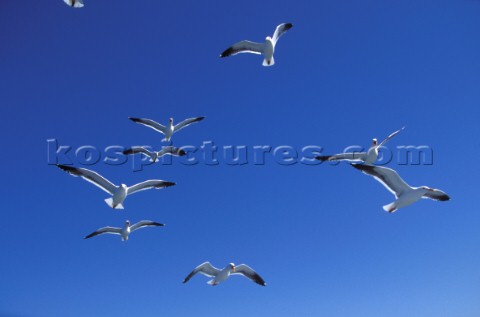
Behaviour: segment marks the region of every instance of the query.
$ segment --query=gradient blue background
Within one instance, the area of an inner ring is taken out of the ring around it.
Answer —
[[[86,0],[84,9],[71,9],[61,1],[0,1],[0,103],[2,146],[2,228],[0,232],[0,315],[17,317],[50,316],[380,316],[455,316],[472,317],[480,315],[480,216],[478,204],[479,109],[480,91],[480,2],[471,0],[219,1],[140,1]],[[341,152],[346,145],[369,145],[372,137],[382,138],[402,126],[407,128],[387,144],[393,149],[398,145],[430,145],[434,150],[434,165],[402,166],[390,163],[411,186],[427,185],[445,190],[453,199],[444,203],[424,200],[390,215],[381,208],[395,198],[378,183],[347,165],[281,166],[271,160],[264,166],[195,165],[147,166],[143,172],[132,172],[132,165],[112,166],[101,164],[90,167],[117,183],[131,184],[155,177],[178,182],[172,189],[144,191],[127,199],[124,211],[111,211],[103,201],[106,193],[47,164],[47,139],[57,138],[61,144],[98,146],[148,144],[159,148],[161,135],[128,121],[129,116],[151,118],[161,122],[203,115],[207,118],[172,137],[175,145],[199,145],[206,139],[221,145],[321,145],[327,153]],[[221,60],[218,55],[232,43],[244,39],[262,41],[280,22],[292,22],[295,26],[278,42],[275,67],[261,67],[261,57],[240,55]],[[269,284],[264,288],[237,276],[215,288],[206,285],[207,278],[198,275],[185,285],[180,282],[195,266],[207,260],[221,268],[229,262],[246,263],[258,271]],[[119,226],[126,220],[150,219],[168,224],[164,228],[142,229],[123,242],[117,236],[101,236],[83,241],[85,235],[104,225]]]

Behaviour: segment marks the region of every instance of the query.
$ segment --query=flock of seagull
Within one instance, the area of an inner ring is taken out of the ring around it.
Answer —
[[[443,191],[425,186],[413,187],[407,184],[393,169],[373,165],[377,161],[379,148],[405,128],[401,128],[391,134],[379,144],[376,138],[372,140],[372,145],[367,152],[349,152],[326,156],[317,156],[316,159],[322,161],[349,161],[353,167],[368,175],[372,176],[389,190],[397,199],[393,202],[382,207],[384,210],[390,213],[424,198],[440,201],[450,200],[449,196]],[[161,189],[176,185],[176,183],[157,179],[149,180],[130,186],[124,184],[116,185],[97,173],[91,170],[63,165],[56,165],[61,169],[73,176],[80,177],[100,188],[112,196],[104,200],[112,209],[124,209],[123,203],[127,196],[143,190],[152,189]],[[221,54],[221,58],[241,53],[250,53],[263,55],[263,66],[271,66],[275,64],[274,53],[276,44],[280,37],[294,26],[290,23],[283,23],[278,25],[272,37],[267,36],[264,43],[259,43],[246,40],[235,43]],[[245,264],[237,265],[230,263],[222,269],[212,266],[208,261],[197,266],[182,282],[187,283],[195,274],[199,273],[211,278],[207,283],[214,286],[227,279],[232,275],[243,275],[259,285],[266,286],[265,282],[255,271]],[[128,118],[134,122],[146,126],[164,135],[163,141],[169,142],[174,134],[184,128],[205,118],[206,117],[197,117],[187,119],[175,125],[171,117],[167,125],[163,125],[150,119],[140,118]],[[104,234],[113,234],[120,235],[123,241],[128,240],[128,236],[137,229],[148,227],[160,227],[165,225],[154,221],[146,220],[140,221],[133,225],[127,220],[122,228],[114,227],[103,227],[86,236],[85,239]],[[185,150],[172,146],[165,146],[159,151],[150,151],[143,147],[133,147],[123,152],[124,155],[142,154],[150,157],[152,162],[157,162],[159,158],[165,155],[180,156],[186,155]],[[75,8],[84,7],[83,0],[62,0],[68,5]]]

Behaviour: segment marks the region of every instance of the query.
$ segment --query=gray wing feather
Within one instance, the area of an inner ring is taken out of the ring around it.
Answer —
[[[442,201],[447,201],[451,199],[449,195],[442,191],[437,189],[433,189],[432,191],[429,191],[425,194],[424,194],[422,198],[428,198],[433,200]]]
[[[133,231],[144,227],[153,226],[163,226],[165,225],[157,222],[147,220],[143,220],[141,221],[140,221],[130,227],[131,232],[133,232]]]
[[[402,128],[396,131],[391,134],[378,145],[377,147],[380,147],[393,137],[403,130],[406,127],[402,127]]]
[[[235,55],[241,53],[245,53],[262,54],[264,50],[264,45],[263,43],[259,43],[246,40],[244,40],[236,43],[224,51],[220,56],[221,57],[225,57]]]
[[[325,160],[332,161],[338,160],[359,161],[365,161],[367,154],[366,152],[350,152],[346,153],[342,153],[328,156],[317,156],[316,159],[322,161],[327,161]]]
[[[211,265],[209,262],[204,262],[198,266],[190,273],[187,276],[183,281],[183,283],[185,283],[189,281],[195,274],[200,273],[208,277],[215,277],[220,271],[220,270]]]
[[[112,195],[115,191],[117,187],[112,183],[108,180],[97,173],[88,169],[71,167],[72,166],[60,165],[56,166],[73,176],[78,177],[78,176],[100,188],[106,192]]]
[[[193,123],[198,122],[204,119],[205,118],[203,115],[202,117],[190,118],[186,119],[183,121],[179,123],[174,126],[174,132],[177,132],[182,129],[192,124]]]
[[[166,128],[166,127],[152,120],[143,118],[135,118],[129,117],[129,119],[136,123],[138,123],[153,129],[158,132],[165,134]]]
[[[128,187],[127,192],[128,195],[144,190],[151,189],[151,188],[160,189],[167,187],[174,186],[175,184],[176,183],[172,182],[161,180],[148,180],[134,185],[130,187]]]
[[[122,230],[120,229],[122,228],[110,227],[104,227],[100,229],[99,229],[92,233],[86,236],[84,239],[87,239],[93,237],[97,235],[108,233],[109,234],[116,234],[120,235]]]
[[[278,40],[278,39],[290,29],[294,26],[293,25],[292,23],[283,23],[279,25],[278,25],[276,29],[272,38],[272,40],[275,44]]]
[[[153,162],[155,159],[155,153],[152,152],[143,147],[133,147],[130,149],[128,149],[124,151],[123,152],[124,155],[128,155],[141,153],[151,158]]]
[[[267,286],[264,280],[255,271],[245,264],[242,264],[235,266],[235,272],[231,274],[235,275],[239,274],[244,276],[248,278],[258,284],[263,286]]]
[[[399,176],[397,172],[392,169],[384,167],[367,165],[361,164],[350,164],[355,168],[360,170],[364,173],[372,176],[383,185],[398,198],[404,191],[412,189],[400,176]]]

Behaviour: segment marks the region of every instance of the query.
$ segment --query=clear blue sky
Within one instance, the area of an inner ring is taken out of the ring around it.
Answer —
[[[472,317],[480,315],[480,215],[478,205],[479,108],[480,94],[480,1],[468,0],[223,1],[85,0],[85,8],[74,10],[60,1],[0,1],[0,104],[2,144],[2,228],[0,232],[0,316],[20,317],[77,316],[273,316],[424,317],[453,316]],[[368,146],[374,136],[380,139],[404,125],[406,129],[387,144],[392,148],[401,145],[429,145],[434,151],[433,165],[405,166],[390,163],[411,186],[427,185],[445,190],[453,199],[444,203],[424,200],[389,215],[381,208],[395,198],[377,182],[344,163],[334,167],[327,164],[282,166],[270,161],[261,166],[195,165],[148,166],[141,172],[133,172],[131,164],[112,166],[100,163],[90,167],[113,181],[129,185],[146,179],[157,178],[178,182],[176,187],[142,192],[127,199],[124,211],[111,211],[103,201],[106,193],[47,164],[47,139],[57,138],[60,144],[98,146],[147,144],[159,148],[162,135],[128,121],[129,116],[151,118],[160,121],[206,115],[206,119],[172,137],[175,145],[199,145],[209,139],[220,145],[323,146],[325,153],[338,153],[350,144]],[[246,263],[258,271],[269,285],[262,287],[238,276],[212,289],[200,275],[183,285],[181,281],[196,265],[208,260],[221,268],[229,262]],[[295,26],[279,41],[273,68],[261,67],[262,57],[244,54],[220,60],[219,54],[234,42],[245,39],[261,41],[281,22],[292,22]],[[101,226],[120,226],[127,219],[134,222],[145,219],[166,223],[167,227],[138,230],[126,243],[116,236],[82,237]]]

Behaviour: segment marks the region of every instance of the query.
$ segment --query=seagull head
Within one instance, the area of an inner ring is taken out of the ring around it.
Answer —
[[[266,39],[266,41],[270,41],[273,39],[269,36],[267,36]]]
[[[121,188],[126,189],[127,188],[126,184],[123,184],[123,182],[120,186]]]
[[[372,140],[372,144],[373,146],[377,146],[378,142],[376,138],[373,138]]]
[[[173,123],[173,118],[169,118],[169,122],[172,123]]]
[[[234,273],[235,271],[235,264],[233,263],[229,263],[229,265],[231,268],[231,272]]]
[[[130,226],[130,221],[128,220],[125,221],[126,226]]]

